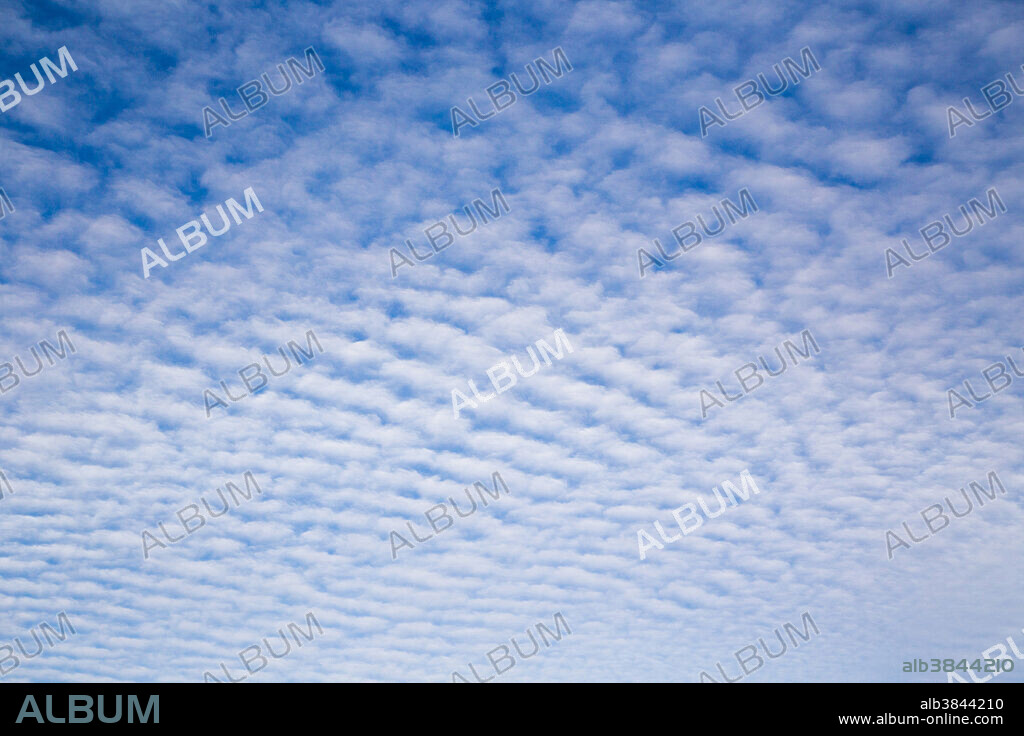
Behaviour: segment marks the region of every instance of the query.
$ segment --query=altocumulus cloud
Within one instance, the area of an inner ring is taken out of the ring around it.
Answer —
[[[947,107],[969,97],[983,115],[981,87],[1011,72],[1020,85],[1024,8],[1017,3],[975,2],[967,25],[954,1],[827,5],[809,2],[642,3],[288,2],[205,4],[113,1],[89,5],[7,2],[0,34],[1,100],[0,339],[1,649],[66,611],[76,635],[24,661],[3,680],[198,680],[243,649],[313,612],[324,633],[252,676],[255,681],[443,681],[559,611],[573,635],[512,669],[499,680],[688,680],[809,610],[821,635],[750,676],[752,680],[900,680],[909,657],[969,657],[1024,627],[1021,586],[1024,403],[1018,383],[948,421],[946,391],[968,379],[982,391],[981,370],[1024,345],[1021,232],[1024,191],[1020,101],[948,136]],[[1007,212],[888,280],[884,251],[994,186]],[[887,560],[885,532],[995,469],[1007,495]],[[454,419],[450,392],[496,365],[534,343],[563,329],[574,351]],[[672,509],[714,498],[713,489],[749,469],[761,492],[641,561],[636,532],[656,519],[672,534]],[[720,98],[732,116],[740,109],[733,89],[807,48],[821,69],[701,138],[698,110]],[[454,137],[449,110],[471,98],[489,113],[487,88],[512,74],[529,86],[529,64],[559,48],[573,69]],[[263,210],[143,278],[140,251],[185,253],[175,230],[201,218],[252,189]],[[821,351],[743,395],[734,373],[760,356],[776,371],[775,348],[809,329]],[[671,231],[699,214],[713,231],[718,202],[746,188],[759,208],[683,253]],[[466,205],[499,188],[508,211],[434,252],[422,232],[453,214],[467,231]],[[511,492],[436,534],[423,514],[451,497],[465,510],[497,471]],[[237,397],[240,370],[256,363],[271,380],[205,417],[203,392],[224,381]],[[288,344],[313,331],[324,349],[279,375]],[[282,92],[249,111],[237,90],[264,74]],[[262,491],[222,512],[219,493],[251,472]],[[673,256],[638,279],[636,252],[657,238]],[[388,533],[411,522],[427,543],[392,557]],[[388,252],[410,240],[424,259],[392,276]],[[235,119],[205,136],[203,110],[224,98]],[[298,81],[286,62],[313,47],[324,68]],[[177,541],[144,557],[141,532],[162,524]],[[65,48],[77,67],[49,80],[39,62]],[[38,346],[64,330],[76,349],[50,363]],[[733,396],[701,419],[700,392],[719,382]]]

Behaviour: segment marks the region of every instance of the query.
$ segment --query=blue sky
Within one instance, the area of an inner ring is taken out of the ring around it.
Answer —
[[[1008,637],[1024,647],[1022,571],[1024,379],[949,420],[947,390],[967,379],[982,392],[982,369],[1009,354],[1024,366],[1022,99],[949,137],[947,106],[986,108],[980,88],[1008,73],[1024,81],[1024,6],[1016,2],[700,3],[555,2],[205,3],[108,0],[80,4],[2,1],[0,78],[10,80],[66,45],[78,69],[0,114],[0,184],[15,208],[0,220],[0,362],[31,361],[30,348],[66,329],[77,351],[0,395],[0,466],[14,491],[0,499],[0,647],[66,610],[78,633],[3,677],[3,681],[198,680],[246,647],[314,611],[326,634],[253,676],[254,681],[441,681],[560,610],[574,633],[497,681],[695,681],[719,662],[735,671],[735,651],[810,611],[822,635],[751,674],[749,681],[945,681],[944,675],[901,673],[908,658],[971,658]],[[202,110],[223,97],[240,110],[236,88],[313,47],[325,70],[206,138]],[[748,469],[761,493],[640,560],[638,534]],[[498,470],[512,493],[392,561],[388,531],[425,524],[423,512]],[[759,210],[640,280],[636,250],[673,242],[670,230],[748,187]],[[265,211],[143,279],[140,249],[181,248],[174,230],[252,187]],[[486,382],[486,370],[562,328],[574,351],[455,419],[450,392]],[[822,69],[702,139],[698,108],[739,107],[732,88],[809,47]],[[921,510],[996,470],[1008,493],[887,560],[885,532],[907,521],[920,536]],[[995,187],[1007,212],[887,279],[885,248],[926,250],[917,230]],[[573,69],[492,118],[452,136],[451,106],[489,108],[485,88],[561,47]],[[735,394],[734,371],[809,329],[822,351],[702,420],[698,393],[721,381]],[[224,381],[238,394],[238,370],[313,330],[325,351],[207,420],[202,393]],[[392,279],[389,248],[429,250],[422,230],[499,187],[511,211]],[[144,560],[141,537],[251,471],[264,492]],[[1024,665],[998,680],[1024,680]]]

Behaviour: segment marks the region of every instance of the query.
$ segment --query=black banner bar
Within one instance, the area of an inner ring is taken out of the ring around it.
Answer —
[[[477,714],[491,721],[517,703],[521,706],[523,693],[491,688],[476,693],[439,693],[438,686],[399,685],[400,691],[378,684],[311,683],[255,684],[245,687],[221,687],[211,684],[61,684],[10,684],[0,686],[0,724],[5,728],[51,728],[83,724],[107,729],[125,725],[140,729],[224,726],[265,729],[339,724],[339,716],[359,716],[392,729],[406,719],[418,728],[437,720],[440,697],[458,705],[459,721],[473,723]],[[682,703],[689,703],[684,712],[701,715],[700,721],[729,727],[778,729],[784,733],[792,726],[854,730],[882,726],[919,727],[950,726],[1021,731],[1020,704],[1022,688],[1012,683],[990,684],[983,688],[961,688],[914,684],[755,684],[738,690],[690,683],[683,685],[649,684],[605,685],[521,685],[545,712],[541,719],[578,728],[593,708],[593,701],[581,691],[594,686],[607,692],[599,713],[604,725],[610,710],[628,722],[664,717]],[[677,722],[682,726],[693,721],[680,711]],[[582,707],[565,707],[580,696]],[[395,708],[396,695],[402,707]]]

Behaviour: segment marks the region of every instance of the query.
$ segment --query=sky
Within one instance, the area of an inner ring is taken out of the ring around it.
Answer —
[[[1018,667],[991,680],[1024,682],[1024,616],[1024,384],[1005,356],[1024,372],[1024,135],[1024,100],[1012,90],[988,103],[981,88],[1008,75],[1024,90],[1024,5],[1016,2],[674,2],[319,2],[205,3],[160,0],[0,3],[0,186],[11,204],[0,212],[0,669],[2,681],[224,681],[224,668],[249,682],[317,681],[440,682],[494,678],[493,682],[718,682],[752,660],[743,682],[947,682],[945,672],[903,672],[908,659],[975,659],[1001,641]],[[509,667],[501,652],[559,614],[572,632]],[[819,632],[755,668],[754,650],[807,613]],[[966,234],[928,245],[918,230],[948,214],[959,230],[972,200],[995,212]],[[739,206],[743,189],[757,205],[713,235],[676,244],[699,214],[713,233],[725,199]],[[740,482],[745,471],[758,488],[711,519],[695,503]],[[322,628],[282,657],[258,661],[292,623],[306,630],[310,612]],[[265,73],[281,89],[281,69],[297,78],[287,91],[244,102],[237,89]],[[787,56],[809,72],[758,105],[758,74],[775,87]],[[957,518],[972,480],[987,491],[992,471],[1006,489]],[[32,657],[42,622],[54,627],[62,611],[75,631]],[[499,212],[447,245],[437,221],[467,229],[476,202]],[[216,230],[233,210],[228,232],[190,236],[204,212]],[[787,341],[804,351],[779,376],[774,373]],[[46,80],[63,47],[75,65]],[[555,66],[528,95],[530,71]],[[485,507],[475,483],[498,489]],[[1003,364],[991,391],[982,371]]]

